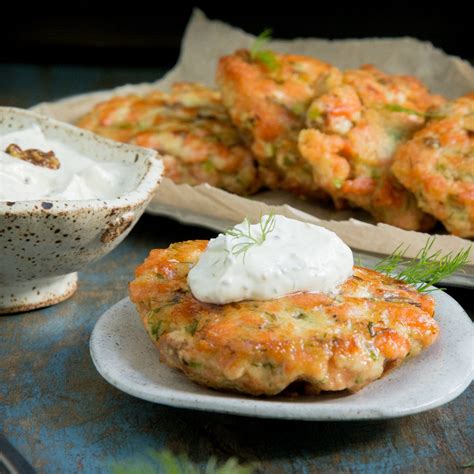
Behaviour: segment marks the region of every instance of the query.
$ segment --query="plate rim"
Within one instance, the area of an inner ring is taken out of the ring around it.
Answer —
[[[125,383],[113,373],[109,372],[102,367],[100,359],[97,355],[97,347],[96,340],[103,324],[116,311],[119,306],[133,305],[129,298],[125,297],[108,308],[98,319],[91,334],[89,346],[92,360],[97,371],[108,383],[127,394],[146,401],[172,407],[189,409],[241,416],[272,419],[280,419],[308,421],[343,421],[392,419],[420,413],[439,407],[450,402],[459,396],[472,383],[474,375],[474,363],[465,377],[443,394],[428,403],[407,408],[393,407],[387,408],[386,406],[361,408],[358,412],[354,413],[354,408],[348,407],[338,407],[339,414],[321,413],[321,407],[317,410],[296,416],[289,410],[298,402],[267,399],[261,399],[242,394],[238,396],[249,398],[234,398],[230,400],[233,406],[221,400],[228,400],[225,396],[221,398],[205,394],[192,394],[193,400],[189,399],[189,394],[173,389],[167,389],[174,393],[170,396],[160,396],[159,391],[154,393],[140,389],[140,385],[129,381]],[[441,298],[447,298],[449,304],[455,304],[460,314],[472,324],[470,317],[456,300],[445,293],[441,293]],[[272,413],[260,412],[257,407],[263,404],[263,408],[272,406]],[[248,409],[244,412],[240,411],[236,404],[249,408],[249,401],[256,402],[250,405],[253,409]],[[371,383],[383,383],[384,377]],[[173,369],[163,364],[169,371]],[[335,408],[326,406],[330,411]],[[145,330],[143,334],[147,337]],[[396,369],[401,370],[403,366]]]

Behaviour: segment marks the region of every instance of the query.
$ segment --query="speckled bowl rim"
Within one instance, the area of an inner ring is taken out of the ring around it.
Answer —
[[[145,167],[140,180],[134,189],[124,193],[113,199],[61,200],[45,198],[25,201],[0,201],[0,215],[7,214],[27,214],[38,213],[46,211],[50,214],[61,214],[84,209],[119,208],[128,207],[132,204],[143,202],[149,198],[159,185],[163,170],[163,163],[160,158],[161,156],[157,151],[133,145],[117,142],[113,140],[101,137],[91,132],[28,110],[12,107],[0,107],[0,116],[8,114],[30,118],[37,122],[41,128],[46,124],[69,131],[80,140],[97,142],[121,153],[135,154],[135,163],[140,155],[146,160],[140,168]],[[55,204],[50,208],[41,207],[43,202]]]

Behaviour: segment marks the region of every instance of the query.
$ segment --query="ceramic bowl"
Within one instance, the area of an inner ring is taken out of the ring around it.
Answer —
[[[133,164],[137,174],[137,185],[132,191],[126,192],[114,199],[68,200],[0,201],[0,314],[24,311],[51,305],[64,300],[74,293],[77,283],[77,271],[86,265],[101,258],[113,249],[125,238],[144,211],[159,183],[162,172],[162,163],[155,151],[116,142],[96,136],[92,133],[29,111],[7,107],[0,107],[0,134],[38,124],[47,138],[59,140],[87,157],[103,161],[115,161]]]

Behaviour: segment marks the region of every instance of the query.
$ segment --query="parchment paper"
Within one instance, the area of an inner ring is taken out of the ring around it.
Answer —
[[[403,230],[386,224],[376,224],[362,211],[335,211],[284,193],[274,192],[259,193],[251,198],[243,198],[207,185],[192,186],[175,184],[164,178],[149,208],[149,212],[172,216],[186,222],[199,223],[220,230],[240,221],[247,216],[254,220],[272,210],[286,216],[318,224],[334,231],[352,248],[367,252],[389,255],[399,244],[410,245],[406,256],[413,257],[426,242],[428,234]],[[410,38],[392,39],[332,40],[315,39],[274,40],[268,46],[277,51],[315,56],[342,68],[355,68],[363,64],[371,63],[389,73],[416,75],[424,81],[433,92],[442,94],[449,98],[455,98],[474,89],[474,69],[465,61],[446,54],[429,43]],[[67,98],[54,103],[43,103],[33,107],[36,111],[67,122],[74,122],[98,102],[123,93],[143,93],[156,88],[167,90],[174,81],[197,81],[213,87],[218,58],[239,48],[248,48],[255,38],[251,35],[218,21],[209,21],[201,11],[195,10],[184,35],[180,57],[177,64],[163,79],[151,84],[128,85],[114,89]],[[447,235],[439,235],[432,249],[455,252],[470,245],[469,240]],[[474,274],[474,252],[471,252],[468,274]],[[317,22],[315,22],[315,35],[317,35]]]

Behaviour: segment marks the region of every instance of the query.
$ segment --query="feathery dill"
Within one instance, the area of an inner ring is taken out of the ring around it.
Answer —
[[[434,290],[430,287],[462,268],[469,260],[471,246],[454,254],[451,251],[443,255],[440,250],[434,252],[430,252],[435,241],[435,237],[431,237],[427,239],[425,246],[417,253],[414,259],[406,260],[405,255],[409,247],[398,246],[392,254],[379,262],[375,267],[376,270],[394,277],[416,287],[419,292],[430,292]]]
[[[255,55],[255,54],[262,49],[262,47],[266,45],[267,42],[271,40],[272,30],[271,28],[267,28],[258,35],[250,49],[250,53],[253,60]]]
[[[253,61],[257,61],[263,64],[271,71],[275,71],[279,67],[279,63],[277,57],[272,51],[267,49],[263,49],[267,42],[271,40],[271,36],[272,30],[267,28],[258,36],[253,44],[250,49],[250,56]]]
[[[240,465],[236,458],[230,458],[224,464],[218,465],[216,457],[211,457],[206,464],[205,468],[201,469],[184,454],[176,455],[168,450],[156,451],[150,449],[147,453],[137,457],[113,464],[111,470],[113,474],[156,474],[160,473],[169,474],[250,474],[254,472],[256,467],[255,465]]]
[[[228,230],[225,235],[234,239],[243,239],[242,241],[237,243],[232,247],[231,252],[235,257],[244,253],[244,259],[248,250],[255,245],[261,245],[266,239],[269,233],[273,231],[276,223],[275,218],[275,214],[271,213],[265,218],[265,216],[261,217],[259,224],[260,228],[260,235],[252,233],[251,222],[245,217],[243,224],[246,228],[244,230],[235,228]]]

